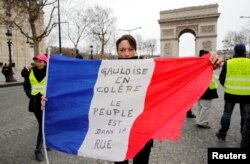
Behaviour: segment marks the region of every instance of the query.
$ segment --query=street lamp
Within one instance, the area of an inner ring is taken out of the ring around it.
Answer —
[[[93,57],[93,45],[90,45],[90,50],[91,54],[90,58],[92,61]]]
[[[61,45],[61,28],[60,15],[60,1],[58,0],[58,26],[59,30],[58,28],[59,32],[59,52],[61,55],[62,50]]]
[[[138,30],[136,29],[141,29],[143,27],[136,27],[138,28],[126,29],[118,29],[119,31],[123,31],[128,32],[129,35],[132,31]]]
[[[13,82],[18,81],[13,77],[12,62],[11,47],[12,41],[11,43],[12,32],[12,28],[10,24],[8,24],[7,27],[6,35],[7,39],[7,43],[9,51],[9,74],[6,82]]]

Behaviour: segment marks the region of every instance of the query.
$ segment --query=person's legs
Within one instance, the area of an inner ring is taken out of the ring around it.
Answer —
[[[151,148],[153,144],[153,140],[151,140],[148,142],[147,143],[139,153],[135,156],[133,160],[133,164],[148,164],[151,150]]]
[[[208,127],[206,128],[209,128],[208,124],[209,120],[208,121],[209,115],[209,113],[212,106],[212,100],[206,100],[200,99],[198,103],[200,107],[200,111],[198,116],[197,114],[196,123],[198,125],[203,125]]]
[[[249,116],[250,107],[250,103],[240,103],[240,107],[241,121],[241,133],[242,131],[246,120]]]
[[[247,109],[247,117],[245,121],[244,126],[242,128],[242,137],[241,144],[241,148],[250,148],[250,107],[249,109],[250,105],[249,103],[247,106],[248,111]]]
[[[200,99],[197,103],[196,110],[196,117],[197,115],[196,119],[196,123],[199,122],[199,117],[201,113],[202,105],[201,107]]]
[[[42,161],[43,157],[42,152],[42,143],[43,145],[42,136],[42,111],[40,110],[35,110],[35,112],[34,113],[36,118],[38,122],[38,130],[37,139],[35,153],[35,157],[37,161]]]
[[[222,116],[221,119],[221,127],[217,133],[216,132],[216,136],[220,139],[225,140],[225,138],[227,134],[227,132],[230,126],[231,118],[232,113],[235,105],[235,103],[225,101],[224,107],[224,111]]]
[[[6,74],[4,74],[5,78],[5,81],[8,82],[8,75]]]

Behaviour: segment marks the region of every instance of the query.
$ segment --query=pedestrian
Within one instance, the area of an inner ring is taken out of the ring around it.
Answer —
[[[221,71],[219,78],[220,83],[224,86],[224,98],[225,102],[224,107],[224,111],[220,121],[221,127],[216,133],[217,138],[225,141],[230,125],[232,112],[236,103],[239,103],[240,107],[241,123],[241,127],[240,132],[242,132],[243,127],[249,111],[250,109],[250,59],[246,57],[246,48],[244,44],[236,44],[234,48],[234,53],[235,53],[232,59],[227,60]]]
[[[197,104],[197,112],[196,123],[197,127],[207,129],[211,128],[209,125],[209,119],[208,119],[210,111],[212,108],[212,99],[218,98],[217,87],[218,87],[216,82],[215,79],[215,75],[213,74],[211,81],[209,85],[209,86],[205,92],[198,101]],[[209,53],[208,51],[204,50],[200,50],[199,55],[200,57],[204,55]]]
[[[29,70],[25,67],[27,66],[24,66],[21,72],[21,75],[25,80],[26,76],[27,78],[29,74]]]
[[[33,57],[33,59],[35,63],[35,65],[30,71],[27,78],[25,78],[25,80],[23,84],[26,95],[30,98],[29,105],[29,111],[34,113],[38,123],[38,131],[36,144],[35,151],[35,158],[38,162],[43,160],[42,149],[42,117],[43,113],[41,110],[41,96],[44,95],[45,89],[44,89],[46,81],[46,72],[47,58],[44,53],[43,55],[42,53],[37,56]]]
[[[122,35],[116,42],[116,47],[118,58],[119,59],[127,60],[132,59],[138,59],[138,56],[136,56],[136,41],[134,37],[130,35]],[[133,163],[136,164],[148,164],[150,155],[151,149],[153,145],[153,139],[150,139],[145,145],[142,149],[133,159]],[[214,54],[212,54],[210,58],[211,63],[215,65],[216,66],[222,66],[223,64],[223,60],[222,58],[218,58],[218,56]],[[42,105],[41,109],[44,110],[47,99],[46,97],[42,96],[41,103]],[[130,162],[127,160],[119,162],[113,162],[116,164],[127,164]]]
[[[9,67],[7,65],[7,63],[5,63],[2,69],[2,74],[4,75],[6,83],[7,81],[8,83],[9,79],[10,70]]]

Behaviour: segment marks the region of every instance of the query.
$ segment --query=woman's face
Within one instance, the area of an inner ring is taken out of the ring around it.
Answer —
[[[38,69],[42,69],[46,66],[46,62],[45,62],[41,60],[35,60],[35,64]]]
[[[129,58],[134,57],[136,53],[135,49],[131,46],[127,40],[123,40],[119,43],[118,48],[117,52],[118,56],[118,57],[123,58]]]

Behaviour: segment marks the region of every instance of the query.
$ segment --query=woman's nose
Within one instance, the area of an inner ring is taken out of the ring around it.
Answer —
[[[125,51],[125,56],[130,56],[130,51],[128,50]]]

